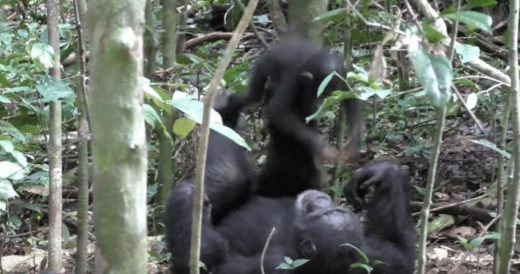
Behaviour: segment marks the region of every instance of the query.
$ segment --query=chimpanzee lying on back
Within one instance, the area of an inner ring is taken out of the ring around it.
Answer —
[[[376,161],[368,164],[356,171],[346,190],[348,201],[353,203],[356,209],[367,209],[367,221],[363,229],[357,216],[347,209],[335,206],[329,196],[316,190],[305,191],[296,198],[270,198],[251,195],[252,182],[250,166],[244,163],[237,171],[236,164],[247,159],[247,153],[232,142],[213,132],[210,136],[208,154],[208,171],[211,170],[211,176],[206,176],[206,194],[204,204],[201,253],[201,260],[210,272],[220,274],[260,274],[261,253],[271,229],[275,227],[276,231],[268,246],[262,263],[266,274],[289,273],[312,274],[328,274],[363,273],[348,269],[351,264],[360,260],[353,248],[342,244],[348,243],[358,247],[373,260],[379,260],[385,263],[376,265],[373,273],[406,274],[413,272],[414,256],[414,234],[406,191],[408,183],[408,174],[394,161]],[[189,274],[188,268],[190,245],[192,213],[193,185],[187,182],[177,185],[171,194],[166,209],[166,239],[173,256],[173,269],[175,274]],[[293,270],[275,269],[284,261],[284,255],[296,259],[309,259],[307,263]],[[373,187],[373,197],[366,203],[365,198]],[[221,215],[217,220],[214,216],[215,208],[220,208]]]
[[[345,68],[341,57],[296,36],[291,36],[271,47],[258,61],[253,67],[248,93],[230,96],[227,106],[219,110],[225,116],[233,120],[242,109],[254,103],[263,102],[270,132],[270,140],[266,163],[260,174],[258,194],[266,196],[295,196],[304,190],[312,188],[319,189],[321,185],[320,173],[316,164],[316,157],[327,160],[334,159],[335,151],[321,138],[314,120],[307,124],[304,119],[317,110],[319,102],[317,95],[318,87],[327,75],[334,71],[343,76],[345,75]],[[364,128],[362,119],[363,101],[355,99],[350,99],[343,104],[347,109],[347,118],[351,131],[350,143],[347,149],[347,155],[357,154],[359,150],[359,145]],[[325,91],[330,91],[340,89],[345,90],[345,83],[340,79],[334,76]]]
[[[351,244],[362,250],[372,261],[378,260],[385,263],[375,264],[373,273],[400,274],[412,274],[414,269],[415,237],[406,192],[408,184],[408,174],[394,161],[374,161],[357,170],[346,190],[349,201],[353,201],[357,209],[367,208],[367,220],[363,229],[357,216],[348,209],[335,206],[329,196],[319,191],[313,190],[305,191],[296,198],[271,198],[254,196],[247,202],[229,213],[217,225],[210,220],[211,201],[205,200],[201,253],[201,259],[209,272],[216,274],[261,274],[261,263],[267,274],[293,273],[308,274],[325,274],[366,273],[362,269],[349,269],[352,263],[361,262],[359,254],[350,246],[344,244]],[[167,208],[170,217],[167,221],[167,240],[174,259],[173,268],[176,274],[188,273],[188,265],[192,196],[192,184],[179,184],[172,193]],[[285,270],[276,268],[284,261],[285,256],[295,259],[306,259],[310,261],[294,269]],[[262,262],[262,251],[272,227],[276,228],[274,236],[269,242]],[[374,188],[374,193],[370,201],[365,202],[365,198],[370,188]],[[175,220],[171,218],[174,211],[178,211]]]

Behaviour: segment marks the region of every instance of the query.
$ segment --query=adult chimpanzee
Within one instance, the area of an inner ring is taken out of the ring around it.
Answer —
[[[296,273],[301,274],[326,274],[365,273],[359,269],[350,269],[351,263],[360,262],[359,255],[348,243],[359,248],[372,260],[380,260],[384,264],[375,264],[373,273],[400,274],[412,274],[414,267],[414,233],[406,191],[408,184],[408,174],[394,161],[374,161],[356,171],[346,190],[347,196],[357,209],[367,209],[367,219],[364,229],[356,215],[347,209],[335,206],[329,196],[324,193],[314,190],[305,191],[296,198],[273,198],[254,196],[245,204],[232,211],[217,225],[210,223],[210,203],[205,203],[205,210],[201,250],[202,260],[210,272],[217,274],[261,274],[261,264],[266,274]],[[186,210],[178,215],[176,230],[171,230],[172,226],[167,224],[167,231],[177,239],[178,244],[173,246],[168,238],[174,256],[185,258],[186,265],[177,265],[177,274],[187,272],[187,260],[189,252],[189,234],[184,230],[179,230],[181,224],[190,227],[189,223],[185,221],[191,219],[190,214],[191,198],[190,185],[179,185],[172,194],[168,210]],[[285,256],[295,259],[306,259],[310,261],[294,269],[285,270],[276,268],[284,261]],[[269,243],[264,256],[261,255],[269,234],[273,226],[277,230]],[[373,187],[373,196],[368,202],[364,200]],[[185,245],[180,245],[181,239]]]
[[[265,166],[262,170],[259,179],[259,194],[267,196],[295,196],[302,191],[311,188],[320,188],[321,184],[320,173],[315,163],[316,157],[328,160],[332,159],[335,154],[334,149],[327,144],[320,136],[314,121],[306,123],[305,118],[317,110],[319,101],[317,97],[318,87],[327,75],[334,71],[341,75],[345,74],[343,60],[339,56],[296,36],[290,36],[281,42],[273,46],[258,60],[253,69],[248,92],[243,95],[230,95],[228,105],[220,111],[231,118],[243,108],[254,103],[260,102],[263,98],[271,139]],[[351,131],[350,143],[347,154],[356,154],[359,150],[359,144],[364,127],[362,119],[363,102],[359,100],[353,99],[346,102],[347,116]],[[333,77],[326,90],[344,89],[344,84],[341,79]]]

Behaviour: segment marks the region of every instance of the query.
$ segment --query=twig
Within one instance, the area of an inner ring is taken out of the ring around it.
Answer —
[[[452,89],[455,94],[460,101],[463,106],[470,116],[474,121],[482,133],[486,133],[486,132],[479,120],[474,113],[468,106],[465,101],[463,97],[458,90],[455,85],[452,85]]]
[[[267,239],[262,251],[260,260],[260,264],[261,274],[265,274],[264,263],[265,255],[267,251],[270,241],[271,243],[272,237],[273,237],[276,230],[276,229],[277,228],[273,227]]]
[[[190,258],[189,263],[191,274],[199,274],[200,270],[199,267],[201,239],[202,217],[204,190],[204,180],[205,168],[209,135],[209,125],[211,113],[211,108],[227,66],[230,64],[232,55],[247,27],[248,23],[251,19],[254,11],[258,3],[258,0],[250,0],[236,29],[226,49],[213,78],[210,83],[206,97],[204,101],[203,117],[200,132],[199,147],[198,147],[194,197],[193,200],[193,216],[191,242]]]

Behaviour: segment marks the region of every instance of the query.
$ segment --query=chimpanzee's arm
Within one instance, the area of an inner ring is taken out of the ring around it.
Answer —
[[[370,163],[357,170],[347,188],[347,200],[353,204],[357,209],[367,207],[367,220],[365,226],[365,241],[361,249],[373,260],[378,260],[385,263],[375,266],[375,273],[392,273],[409,274],[413,273],[415,256],[415,235],[413,222],[410,213],[407,192],[409,177],[406,171],[401,168],[397,162],[388,160],[378,160]],[[373,196],[367,204],[364,199],[371,187],[375,187]]]
[[[267,56],[263,56],[253,67],[250,82],[248,89],[245,93],[231,95],[228,99],[227,105],[217,110],[223,118],[225,123],[234,123],[237,119],[242,109],[254,104],[259,103],[262,99],[265,93],[265,86],[268,80],[270,73],[276,73],[275,63]]]

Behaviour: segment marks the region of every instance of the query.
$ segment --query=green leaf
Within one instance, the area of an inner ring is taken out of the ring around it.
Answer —
[[[0,132],[5,133],[3,134],[7,133],[12,137],[20,142],[25,143],[27,142],[27,140],[24,134],[22,133],[15,127],[10,123],[9,122],[0,120]]]
[[[448,59],[444,56],[433,56],[426,51],[420,43],[418,38],[414,35],[409,39],[408,48],[408,55],[410,60],[419,80],[427,93],[437,107],[444,106],[450,98],[450,90],[452,79],[452,68]]]
[[[493,143],[488,140],[484,139],[480,139],[478,140],[471,140],[472,143],[478,144],[488,148],[498,153],[499,153],[508,160],[511,159],[511,154],[504,150],[500,149]]]
[[[496,232],[490,232],[480,237],[475,238],[470,241],[471,246],[475,247],[473,248],[477,248],[486,240],[494,240],[496,241],[500,239],[500,234]]]
[[[157,126],[161,126],[163,124],[161,118],[154,108],[148,104],[144,104],[143,107],[145,121],[154,128]]]
[[[354,263],[350,265],[350,269],[348,270],[358,269],[362,269],[366,271],[366,273],[371,273],[373,270],[374,269],[370,266],[365,264],[359,263]]]
[[[456,43],[455,45],[455,49],[457,53],[458,54],[462,64],[463,64],[479,59],[480,55],[480,48],[472,45]]]
[[[491,33],[492,20],[491,16],[479,12],[471,11],[459,11],[457,12],[444,14],[444,16],[450,19],[464,23],[470,27],[474,27],[482,30],[486,32]]]
[[[390,95],[392,91],[391,89],[387,89],[368,87],[370,86],[366,86],[362,87],[363,92],[361,93],[359,97],[363,100],[367,100],[368,99],[374,95],[378,96],[381,99],[383,99]]]
[[[470,244],[468,240],[460,237],[458,237],[459,241],[466,250],[471,251],[475,248]]]
[[[294,267],[292,268],[297,268],[310,261],[307,259],[297,259],[295,261],[294,259],[292,266]]]
[[[174,134],[178,136],[183,139],[184,139],[192,132],[196,125],[197,124],[193,121],[184,117],[180,117],[174,122],[173,129]]]
[[[439,216],[435,218],[427,224],[427,229],[428,233],[434,232],[435,231],[439,231],[454,224],[455,222],[455,218],[451,215],[444,214],[440,214]]]
[[[11,103],[11,99],[10,99],[7,97],[0,95],[0,103],[4,103],[7,104]]]
[[[170,115],[174,114],[173,113],[173,109],[172,107],[169,103],[172,97],[170,93],[166,90],[160,87],[156,87],[152,89],[146,89],[145,92],[145,97],[151,99],[151,100],[156,107]]]
[[[161,130],[163,134],[165,134],[169,141],[169,142],[173,144],[173,140],[170,134],[169,135],[169,131],[164,124],[161,118],[155,109],[151,106],[147,104],[144,104],[143,107],[145,121],[152,126],[152,128],[156,129]]]
[[[317,97],[320,97],[323,93],[325,90],[325,89],[331,80],[333,76],[334,78],[334,73],[330,73],[330,74],[326,76],[322,82],[320,83],[317,94]]]
[[[330,109],[335,105],[339,103],[344,100],[352,98],[356,98],[358,97],[356,93],[351,91],[347,92],[339,91],[334,91],[331,95],[326,98],[325,99],[316,112],[306,117],[306,121],[307,123],[312,120],[316,120],[320,118]]]
[[[19,151],[14,151],[10,153],[17,161],[20,164],[24,167],[27,167],[27,160],[24,154]]]
[[[151,83],[149,79],[145,77],[141,77],[140,86],[143,90],[146,97],[149,97],[155,100],[162,101],[163,101],[163,98],[151,87]]]
[[[202,124],[203,109],[204,107],[203,102],[199,101],[183,92],[176,92],[172,101],[172,106],[184,113],[186,117],[194,121],[199,124]],[[212,130],[214,130],[230,139],[239,145],[247,149],[248,151],[251,150],[246,141],[237,133],[232,129],[222,124],[222,120],[219,113],[212,109],[211,112],[212,112],[209,125]]]
[[[10,141],[4,140],[0,140],[0,146],[4,151],[8,153],[12,153],[14,150],[14,144]]]
[[[496,6],[497,2],[494,0],[468,0],[467,2],[468,6],[470,9],[479,8],[492,7]]]
[[[30,53],[31,59],[43,65],[44,67],[49,68],[53,67],[54,63],[54,52],[53,48],[49,45],[44,43],[35,43],[31,45]]]
[[[467,98],[466,104],[469,109],[472,109],[476,107],[478,101],[478,97],[476,93],[470,93]]]
[[[292,258],[288,257],[289,256],[284,256],[284,260],[287,264],[292,265],[293,263],[293,262]]]
[[[45,103],[61,100],[68,103],[73,103],[75,98],[75,94],[71,88],[63,81],[60,79],[56,79],[48,76],[44,77],[36,87],[39,93],[43,98],[43,102],[47,102]]]
[[[428,41],[433,44],[438,43],[447,38],[442,32],[438,31],[436,27],[430,22],[425,22],[423,25],[423,30],[425,34]]]
[[[281,263],[281,264],[276,267],[276,269],[289,270],[293,269],[292,268],[291,265],[288,264],[284,262]]]
[[[7,207],[7,201],[2,199],[0,199],[0,213],[2,213],[2,214],[6,211]]]
[[[19,180],[23,179],[25,174],[24,169],[23,167],[15,163],[8,161],[0,161],[0,179],[8,179]]]
[[[345,244],[341,244],[341,246],[347,246],[353,248],[362,258],[364,262],[364,264],[369,264],[370,262],[370,260],[366,254],[361,250],[357,247],[349,243],[343,243]]]
[[[1,179],[0,180],[0,200],[2,200],[7,201],[8,199],[18,197],[18,195],[14,189],[10,181],[9,180]]]

